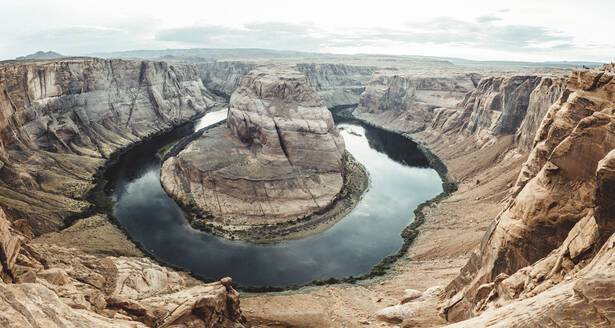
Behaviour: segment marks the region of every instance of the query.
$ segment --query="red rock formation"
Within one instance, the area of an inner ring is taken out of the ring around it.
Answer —
[[[574,71],[559,101],[551,107],[543,120],[534,140],[534,147],[519,176],[510,202],[497,218],[485,236],[479,252],[472,257],[455,280],[446,289],[448,300],[442,314],[450,321],[463,320],[487,310],[514,302],[518,309],[511,305],[499,310],[488,311],[482,318],[464,324],[470,325],[506,315],[519,319],[516,324],[520,326],[544,325],[550,322],[562,327],[592,320],[609,320],[609,314],[594,319],[591,313],[609,313],[608,291],[615,288],[608,278],[612,271],[608,266],[612,246],[608,242],[615,230],[612,207],[613,178],[612,171],[615,142],[615,87],[614,74],[606,69]]]

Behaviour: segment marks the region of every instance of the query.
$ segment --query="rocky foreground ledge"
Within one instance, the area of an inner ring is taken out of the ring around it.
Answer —
[[[25,220],[16,220],[11,224],[0,207],[0,326],[20,328],[29,327],[242,327],[245,320],[239,308],[239,293],[232,288],[230,277],[211,284],[202,284],[184,274],[160,266],[145,258],[125,257],[108,257],[88,255],[74,249],[30,242],[31,230]]]
[[[304,74],[290,69],[266,67],[256,69],[244,77],[240,86],[232,95],[226,125],[214,127],[204,132],[201,137],[190,143],[176,156],[164,161],[161,173],[161,181],[166,191],[180,203],[219,226],[230,226],[237,230],[266,225],[282,225],[291,221],[301,221],[312,214],[329,209],[342,191],[345,179],[344,172],[347,165],[343,139],[334,123],[330,112],[309,84]]]

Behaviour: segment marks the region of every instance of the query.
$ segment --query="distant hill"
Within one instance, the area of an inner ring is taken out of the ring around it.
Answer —
[[[548,67],[563,68],[567,69],[588,67],[591,68],[600,66],[606,64],[601,62],[581,61],[552,61],[536,62],[514,61],[502,61],[488,60],[484,61],[464,59],[463,58],[447,57],[419,56],[408,56],[411,57],[424,57],[449,61],[454,64],[461,65],[478,65],[482,66],[513,67]]]
[[[605,64],[600,62],[582,61],[554,61],[536,62],[514,61],[484,61],[450,57],[406,55],[366,54],[344,55],[339,54],[273,50],[269,49],[252,49],[248,48],[232,49],[199,48],[191,49],[138,50],[88,54],[92,56],[106,58],[132,58],[195,62],[222,60],[305,60],[331,60],[352,61],[362,59],[384,61],[391,65],[398,61],[410,60],[443,64],[451,64],[467,66],[498,67],[507,67],[511,68],[524,67],[540,67],[570,69],[586,67],[595,67]]]
[[[65,56],[53,51],[48,51],[46,52],[42,51],[38,51],[38,52],[24,56],[17,57],[16,60],[42,60],[57,59],[67,57]]]
[[[106,58],[128,58],[151,59],[167,59],[190,58],[192,57],[197,58],[213,60],[220,59],[246,59],[250,58],[259,59],[272,59],[302,57],[322,57],[328,54],[324,54],[294,51],[287,51],[264,49],[243,48],[237,49],[198,48],[190,49],[174,49],[152,50],[138,50],[87,54],[90,56]]]

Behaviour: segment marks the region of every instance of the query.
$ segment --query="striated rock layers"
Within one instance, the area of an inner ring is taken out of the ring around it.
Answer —
[[[425,129],[431,122],[437,108],[455,108],[468,92],[474,89],[478,79],[478,74],[452,74],[448,76],[438,77],[394,71],[385,71],[372,74],[372,78],[365,90],[361,95],[359,105],[354,112],[355,116],[370,122],[408,132],[416,132]]]
[[[299,63],[295,64],[281,63],[280,66],[290,67],[305,74],[308,81],[322,99],[327,107],[347,106],[359,104],[359,97],[364,90],[376,68],[372,66],[365,66],[327,63]],[[202,63],[195,65],[205,86],[210,90],[223,97],[230,97],[233,91],[240,86],[243,77],[256,68],[264,65],[254,62],[222,61],[207,63]]]
[[[377,69],[372,66],[360,66],[340,64],[314,63],[300,63],[296,65],[296,69],[305,74],[310,84],[324,101],[326,106],[330,108],[341,106],[352,106],[359,103],[360,96],[369,82],[372,75]]]
[[[144,61],[108,60],[87,58],[50,61],[12,63],[0,65],[0,182],[0,203],[8,213],[15,217],[27,218],[36,234],[56,230],[61,223],[61,218],[88,205],[78,199],[91,187],[93,174],[110,154],[147,136],[173,126],[203,112],[214,105],[214,95],[204,87],[195,68],[189,65]]]
[[[615,194],[615,75],[607,66],[599,70],[583,70],[573,72],[560,98],[547,112],[532,143],[533,147],[512,191],[512,198],[484,236],[479,252],[473,255],[457,277],[445,290],[447,300],[442,313],[448,321],[464,320],[485,311],[483,315],[458,325],[467,327],[493,325],[510,327],[545,326],[610,326],[615,319],[614,312],[615,273],[613,269],[615,234],[613,198]]]
[[[419,140],[429,139],[433,143],[446,137],[462,140],[471,137],[471,141],[464,145],[458,145],[460,153],[470,151],[464,147],[479,148],[495,142],[498,136],[513,135],[519,152],[526,153],[532,148],[533,137],[548,109],[561,95],[565,79],[555,76],[517,75],[487,77],[479,80],[480,75],[471,73],[453,73],[440,77],[424,76],[420,74],[406,74],[394,71],[374,73],[370,83],[362,95],[359,106],[352,114],[358,118],[380,125],[413,134]]]
[[[231,286],[230,277],[211,284],[194,283],[187,275],[159,266],[148,259],[124,257],[100,257],[84,254],[76,250],[50,245],[29,243],[29,227],[22,221],[9,222],[0,207],[0,310],[0,325],[7,328],[46,327],[234,327],[242,327],[245,320],[239,308],[239,295]]]
[[[481,147],[486,144],[494,142],[496,136],[514,135],[520,152],[527,152],[532,148],[533,137],[538,129],[540,123],[551,105],[560,97],[566,79],[559,77],[523,75],[514,75],[502,77],[490,77],[482,79],[474,90],[465,95],[464,99],[454,108],[439,108],[434,111],[434,118],[430,128],[439,134],[446,133],[469,135],[474,136],[475,144]]]
[[[232,94],[226,126],[218,126],[207,131],[198,139],[192,142],[176,156],[164,161],[160,179],[167,192],[184,205],[193,207],[223,221],[227,225],[249,226],[288,221],[303,217],[326,208],[335,200],[343,185],[344,155],[344,141],[334,124],[332,116],[302,73],[287,69],[275,68],[260,68],[251,72],[243,79],[239,88]]]
[[[201,63],[197,64],[196,67],[204,84],[208,90],[215,92],[219,95],[229,99],[235,89],[239,87],[244,76],[257,67],[257,64],[245,62],[231,61],[217,61],[219,62]]]

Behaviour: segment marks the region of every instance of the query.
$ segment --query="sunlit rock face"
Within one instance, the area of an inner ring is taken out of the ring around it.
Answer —
[[[478,74],[453,74],[435,77],[427,75],[402,72],[393,70],[375,73],[361,96],[358,108],[354,111],[354,115],[360,118],[374,123],[409,132],[415,132],[423,130],[430,125],[438,110],[455,108],[464,98],[467,93],[475,88],[475,85],[478,81]]]
[[[163,165],[161,180],[166,191],[184,205],[193,207],[216,218],[223,219],[225,224],[252,225],[293,220],[326,208],[333,202],[343,186],[344,142],[334,123],[330,112],[302,73],[286,68],[258,68],[244,77],[239,87],[232,95],[226,124],[208,130],[199,138],[191,143],[175,157],[168,159]]]
[[[502,326],[567,326],[584,325],[595,326],[608,325],[612,322],[614,279],[615,273],[611,266],[613,259],[613,234],[615,230],[613,204],[615,180],[613,173],[615,141],[615,90],[614,75],[609,66],[594,70],[580,70],[572,73],[560,98],[546,113],[533,140],[533,147],[511,192],[512,198],[505,208],[497,217],[484,238],[478,253],[472,256],[457,278],[446,287],[447,301],[442,314],[450,321],[462,320],[484,312],[482,316],[458,326],[482,326],[486,322],[502,322]]]

